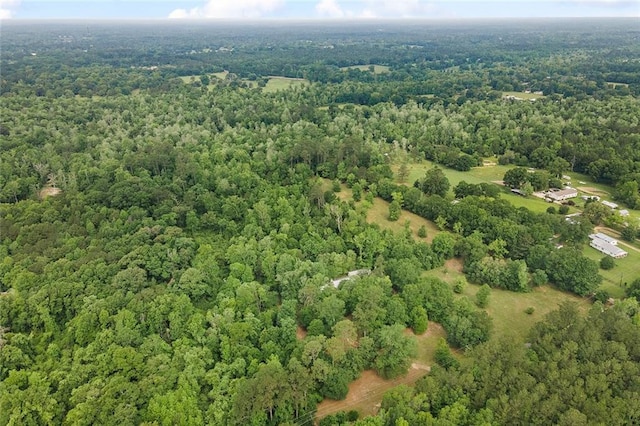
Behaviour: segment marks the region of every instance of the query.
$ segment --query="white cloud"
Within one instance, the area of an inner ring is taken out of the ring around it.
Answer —
[[[241,18],[258,18],[276,10],[284,5],[285,0],[210,0],[202,6],[189,9],[176,9],[169,14],[169,18],[220,18],[224,19]]]
[[[341,7],[336,0],[322,0],[316,4],[315,9],[318,15],[322,17],[341,18],[345,16],[345,13]]]
[[[452,14],[436,4],[438,2],[429,2],[421,0],[362,0],[364,7],[358,15],[363,18],[414,18],[447,17]]]
[[[13,17],[15,11],[19,6],[22,0],[0,0],[0,19],[4,20],[5,19],[9,19]]]
[[[349,0],[342,1],[334,0],[319,0],[316,4],[315,8],[317,16],[321,17],[340,18],[376,19],[399,18],[450,18],[455,16],[447,6],[447,3],[441,0]]]

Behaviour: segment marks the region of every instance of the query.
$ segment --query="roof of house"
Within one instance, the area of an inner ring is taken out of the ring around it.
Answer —
[[[553,191],[548,192],[548,196],[555,198],[569,196],[577,196],[577,190],[573,188],[564,188],[566,189],[561,189]]]
[[[596,238],[604,241],[610,244],[616,245],[619,241],[603,233],[596,233],[594,234],[590,234],[589,237],[591,239],[596,239]]]
[[[616,246],[605,241],[600,239],[594,238],[591,242],[591,246],[611,256],[616,257],[627,255],[627,252]]]

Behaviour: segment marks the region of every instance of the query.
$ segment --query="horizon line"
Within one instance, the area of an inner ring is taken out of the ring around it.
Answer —
[[[526,20],[530,21],[541,20],[571,20],[575,19],[590,20],[626,19],[630,20],[639,19],[640,15],[636,16],[546,16],[527,17],[515,15],[515,16],[473,17],[351,17],[337,18],[315,17],[271,17],[241,18],[189,17],[181,18],[159,17],[110,17],[106,18],[96,17],[66,17],[26,18],[16,17],[0,19],[1,23],[35,21],[72,21],[76,22],[89,21],[157,21],[180,22],[263,22],[268,21],[275,22],[279,21],[322,22],[369,22],[428,21],[478,21],[501,20]]]

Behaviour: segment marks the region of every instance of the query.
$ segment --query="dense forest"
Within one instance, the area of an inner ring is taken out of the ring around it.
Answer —
[[[470,171],[489,157],[511,168],[503,179],[509,187],[541,190],[561,186],[564,173],[577,171],[611,187],[614,198],[628,209],[640,209],[640,35],[635,20],[600,20],[495,22],[328,25],[223,24],[93,23],[3,23],[0,88],[0,424],[115,424],[312,425],[319,401],[346,397],[349,384],[368,369],[387,379],[404,376],[417,352],[416,338],[434,323],[442,324],[447,339],[439,344],[431,372],[412,387],[397,387],[386,394],[376,417],[341,412],[322,419],[321,424],[395,425],[418,424],[632,424],[640,422],[640,278],[624,283],[628,297],[611,304],[601,286],[600,265],[582,252],[595,226],[607,224],[632,242],[639,237],[637,221],[615,219],[593,202],[575,219],[512,205],[499,185],[462,182],[452,185],[443,170]],[[481,297],[471,301],[443,279],[427,273],[457,258],[469,283],[522,294],[546,285],[596,301],[587,311],[564,304],[519,340],[492,339],[494,324]],[[366,218],[376,199],[389,201],[389,221],[407,210],[437,225],[437,234],[394,232]],[[415,181],[407,181],[407,163],[438,163]],[[267,91],[272,76],[300,79],[293,87]],[[535,101],[509,98],[504,92],[543,92]]]

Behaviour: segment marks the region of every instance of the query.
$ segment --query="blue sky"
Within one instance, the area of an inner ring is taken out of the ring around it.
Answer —
[[[640,0],[541,0],[537,1],[521,0],[484,1],[468,0],[180,0],[0,0],[0,18],[5,19],[110,19],[119,18],[142,19],[146,18],[201,19],[259,19],[353,19],[398,18],[456,19],[518,17],[640,17]]]

